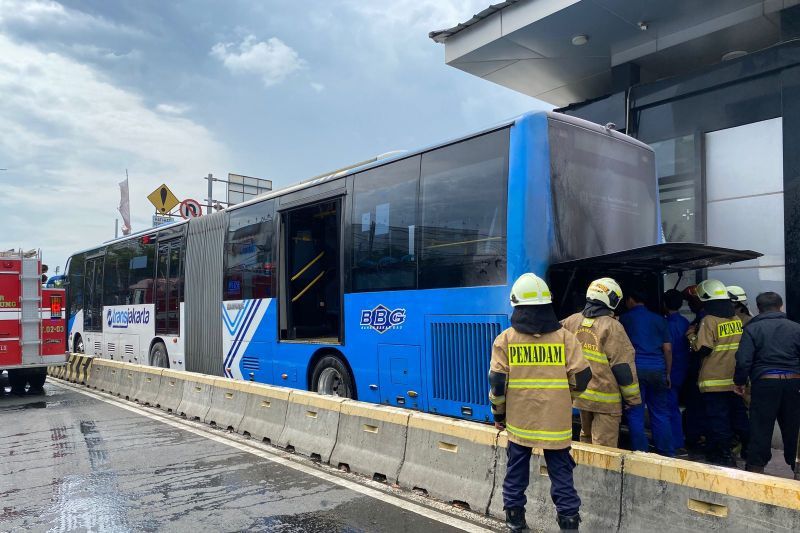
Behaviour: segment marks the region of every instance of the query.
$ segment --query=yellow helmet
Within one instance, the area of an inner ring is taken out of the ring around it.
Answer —
[[[586,299],[599,301],[611,309],[616,309],[622,299],[623,295],[622,291],[619,285],[614,279],[606,277],[592,281],[587,290],[586,295]]]
[[[532,273],[525,273],[518,278],[514,283],[510,295],[510,302],[513,307],[520,305],[538,305],[551,304],[552,302],[550,290],[544,280]]]
[[[697,286],[697,295],[701,301],[722,300],[728,300],[730,299],[727,288],[721,281],[713,279],[708,279],[701,282]]]
[[[727,286],[726,288],[729,294],[730,299],[735,302],[742,303],[747,303],[747,296],[743,288],[739,286]]]

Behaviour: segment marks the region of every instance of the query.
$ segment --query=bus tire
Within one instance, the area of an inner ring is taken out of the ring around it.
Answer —
[[[14,369],[8,371],[8,378],[11,389],[11,394],[21,396],[25,394],[25,388],[27,381],[27,376],[23,369]]]
[[[29,385],[29,393],[35,394],[38,393],[40,394],[44,392],[43,389],[47,377],[46,368],[38,368],[30,370],[27,377],[27,381]]]
[[[81,335],[80,334],[76,334],[75,339],[74,337],[73,348],[75,353],[81,353],[81,354],[85,353],[85,349],[84,342]]]
[[[167,350],[165,345],[162,341],[157,341],[151,346],[150,353],[150,365],[159,368],[169,368],[169,359]]]
[[[353,378],[349,369],[345,363],[338,357],[330,355],[326,355],[318,362],[314,368],[310,385],[310,390],[322,394],[331,395],[351,399],[353,399],[355,394],[355,386]]]

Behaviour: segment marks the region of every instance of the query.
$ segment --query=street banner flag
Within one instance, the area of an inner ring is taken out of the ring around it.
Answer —
[[[130,212],[129,189],[127,174],[126,171],[126,179],[119,183],[121,197],[120,200],[120,204],[118,210],[122,217],[123,222],[122,227],[122,235],[129,235],[131,231]]]

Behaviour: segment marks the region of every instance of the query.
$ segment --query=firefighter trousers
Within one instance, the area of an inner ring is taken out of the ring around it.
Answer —
[[[574,485],[573,474],[575,463],[570,454],[570,448],[556,450],[544,450],[544,457],[551,484],[550,493],[553,502],[559,515],[572,516],[578,513],[581,503]],[[524,508],[527,502],[525,492],[529,484],[530,474],[530,462],[532,449],[509,441],[507,449],[507,470],[503,485],[503,497],[504,509],[517,508]]]
[[[707,440],[708,444],[707,453],[714,459],[731,454],[732,443],[734,435],[739,438],[744,450],[747,450],[749,438],[749,424],[747,412],[742,398],[730,391],[724,392],[703,392],[703,398],[706,410],[706,418],[708,425]]]
[[[580,442],[591,443],[616,448],[618,444],[619,431],[621,419],[621,414],[615,414],[599,413],[591,411],[580,410],[581,429],[580,434]]]

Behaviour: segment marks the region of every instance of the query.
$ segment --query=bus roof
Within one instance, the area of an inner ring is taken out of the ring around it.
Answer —
[[[253,204],[282,196],[297,191],[307,189],[325,182],[344,177],[378,167],[403,159],[418,155],[452,144],[512,125],[527,117],[542,116],[568,123],[601,133],[609,134],[618,140],[628,142],[648,150],[652,150],[648,145],[612,129],[575,117],[550,111],[531,111],[495,124],[487,128],[418,149],[413,151],[401,152],[388,152],[394,155],[382,158],[378,157],[367,163],[335,171],[282,188],[205,216],[212,216],[245,207]],[[106,241],[99,245],[75,252],[73,255],[90,251],[119,242],[160,231],[164,229],[188,223],[187,219],[178,221],[138,231],[126,236]]]

